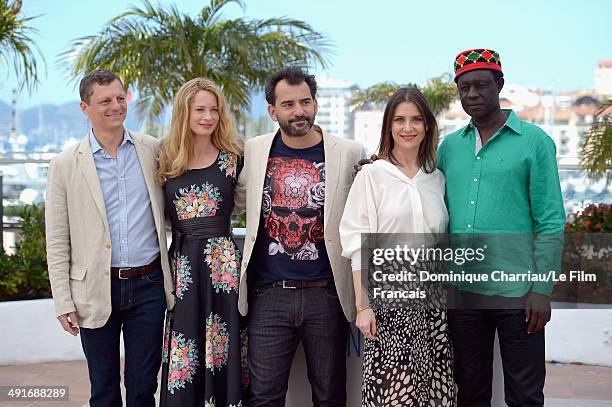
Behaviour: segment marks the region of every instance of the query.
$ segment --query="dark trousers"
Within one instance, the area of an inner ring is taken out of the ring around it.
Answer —
[[[124,379],[126,390],[126,403],[128,407],[154,407],[155,403],[154,397],[157,387],[157,377],[161,362],[161,355],[164,315],[166,304],[164,291],[162,270],[158,267],[154,272],[123,281],[113,277],[111,283],[112,312],[104,327],[93,329],[81,328],[81,341],[87,361],[91,386],[91,397],[89,403],[91,407],[115,407],[122,406],[120,386],[120,334],[123,330],[125,353]]]
[[[503,367],[505,400],[509,407],[540,407],[544,406],[545,360],[545,350],[544,329],[528,335],[524,309],[485,309],[463,310],[449,310],[448,317],[450,332],[454,350],[455,379],[458,386],[458,407],[491,407],[493,369],[493,351],[495,331],[497,330]]]
[[[249,301],[249,369],[251,377],[249,407],[271,407],[284,406],[291,366],[299,341],[303,344],[307,366],[308,379],[311,385],[313,406],[346,406],[346,360],[345,351],[348,323],[344,315],[334,285],[320,288],[290,289],[276,288],[252,289]]]

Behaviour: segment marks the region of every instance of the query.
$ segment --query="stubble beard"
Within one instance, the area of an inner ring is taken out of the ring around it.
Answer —
[[[290,137],[302,137],[308,134],[312,127],[314,123],[314,117],[306,116],[301,116],[293,120],[285,121],[278,120],[279,126],[283,132],[285,134]],[[308,123],[302,128],[298,129],[292,126],[292,122],[301,121],[304,120]]]

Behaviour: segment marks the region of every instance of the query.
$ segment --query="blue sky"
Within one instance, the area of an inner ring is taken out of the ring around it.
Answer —
[[[246,0],[245,11],[233,3],[224,10],[227,17],[242,16],[260,18],[286,16],[306,21],[333,42],[336,51],[326,72],[333,77],[350,81],[364,87],[383,81],[422,83],[429,78],[452,70],[452,64],[455,54],[465,48],[490,47],[500,52],[507,82],[559,91],[592,87],[593,72],[599,60],[612,59],[612,30],[610,23],[612,0],[505,0],[448,1],[444,0],[380,0],[373,2],[360,2],[353,0],[314,0],[297,2],[288,0]],[[21,109],[44,103],[62,103],[78,99],[76,84],[67,80],[64,71],[58,66],[57,55],[66,49],[72,39],[98,32],[108,20],[140,1],[107,0],[100,2],[73,0],[24,0],[22,13],[27,16],[42,15],[30,23],[40,31],[35,38],[46,58],[47,70],[38,89],[29,95],[25,90],[18,98]],[[16,80],[0,71],[0,100],[8,102]],[[207,0],[160,1],[164,5],[175,3],[186,13],[196,13]]]

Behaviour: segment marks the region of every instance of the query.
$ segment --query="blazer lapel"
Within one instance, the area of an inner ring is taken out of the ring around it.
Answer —
[[[155,173],[157,169],[157,165],[155,159],[156,152],[143,142],[139,135],[132,132],[128,131],[133,141],[141,168],[144,177],[148,192],[155,223],[158,231],[161,230],[161,220],[164,216],[161,189],[158,185],[155,179]]]
[[[256,214],[257,220],[261,214],[261,205],[263,193],[263,189],[268,160],[272,143],[276,134],[277,133],[271,133],[262,137],[261,142],[251,158],[255,160],[255,162],[252,166],[254,175],[253,180],[255,187],[257,203],[254,208],[259,208],[259,213]]]
[[[81,142],[77,151],[77,160],[82,172],[89,190],[104,222],[107,232],[110,231],[107,218],[106,210],[99,180],[89,140],[89,133]]]
[[[324,143],[325,165],[325,193],[324,216],[324,233],[334,204],[334,200],[337,194],[337,182],[338,184],[340,166],[342,157],[336,146],[337,141],[333,137],[324,135],[323,138]]]

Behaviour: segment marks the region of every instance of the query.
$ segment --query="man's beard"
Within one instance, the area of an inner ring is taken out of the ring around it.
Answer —
[[[300,137],[304,136],[309,132],[312,127],[314,123],[314,118],[306,115],[302,115],[294,118],[288,121],[283,121],[279,119],[278,122],[279,126],[284,133],[289,136],[294,137]],[[291,124],[299,121],[306,121],[306,125],[303,126],[303,128],[296,128]]]

